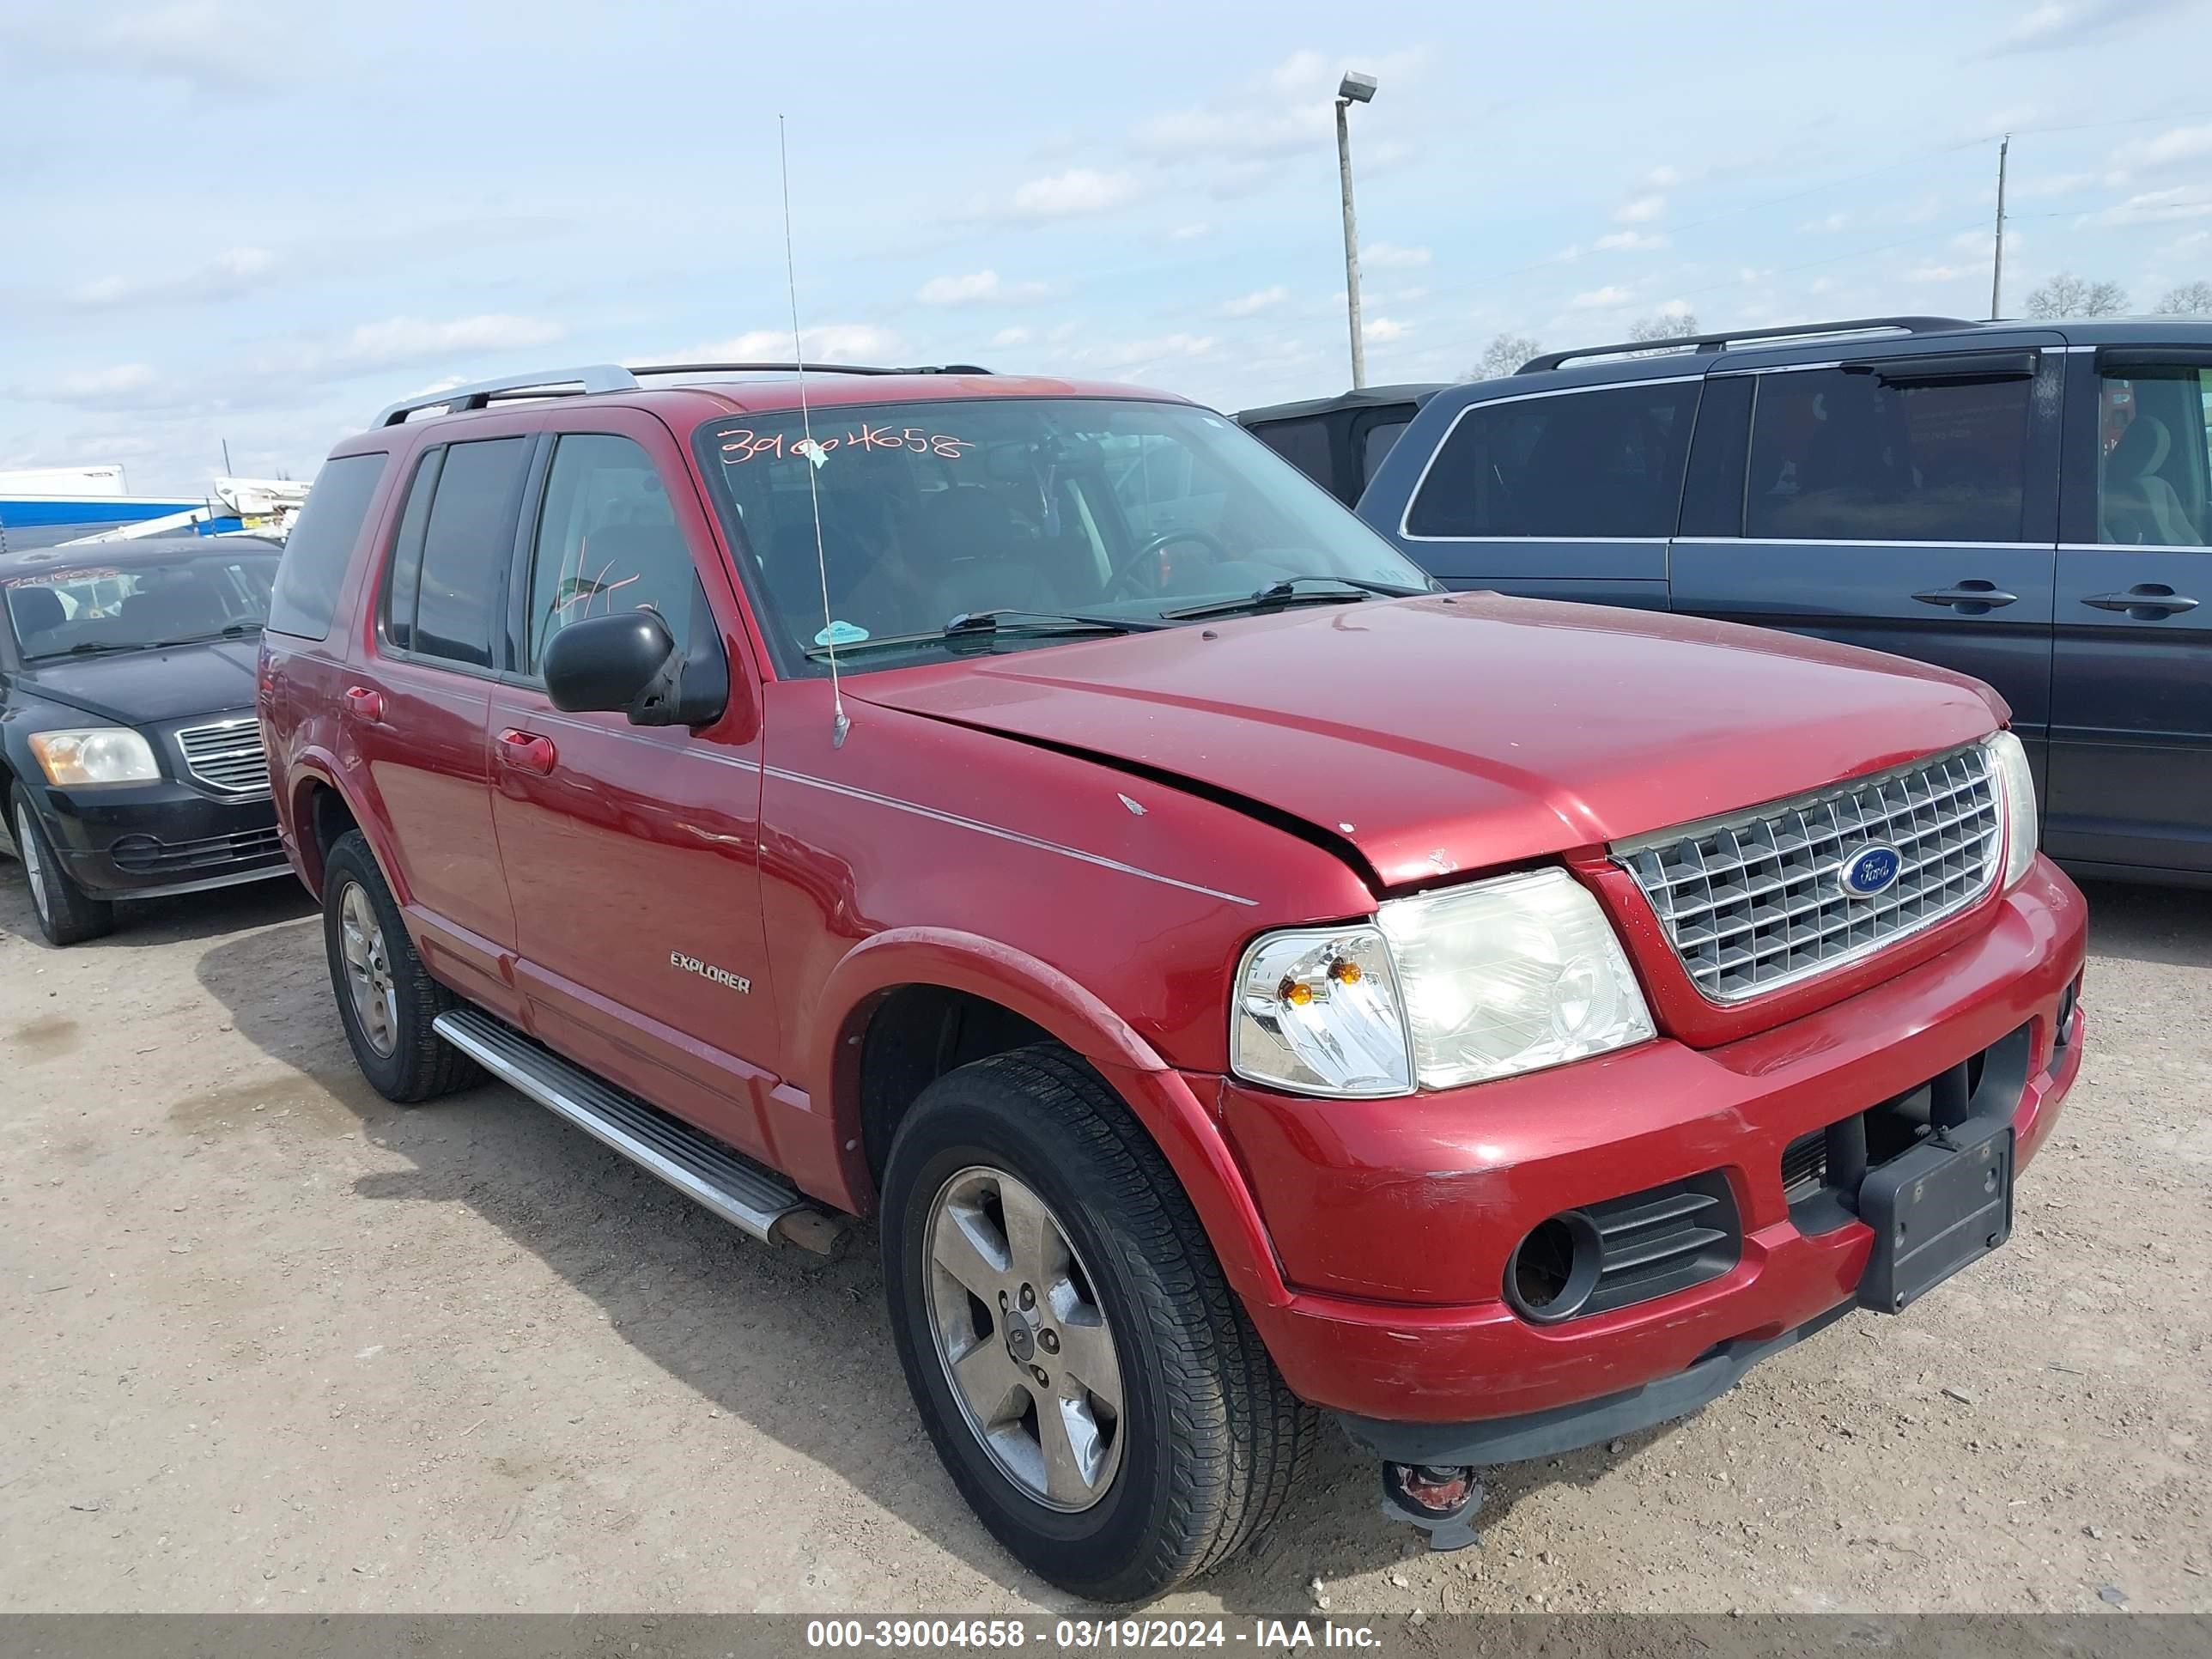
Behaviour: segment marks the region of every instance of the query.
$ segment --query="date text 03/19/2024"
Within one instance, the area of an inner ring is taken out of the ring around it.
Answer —
[[[810,1620],[805,1638],[810,1649],[876,1649],[926,1652],[1033,1647],[1071,1652],[1109,1652],[1152,1650],[1246,1648],[1269,1652],[1308,1649],[1372,1650],[1381,1646],[1381,1637],[1369,1623],[1329,1620],[1261,1618],[1241,1621],[1217,1619],[1058,1619],[1048,1624],[1017,1618],[939,1619]]]

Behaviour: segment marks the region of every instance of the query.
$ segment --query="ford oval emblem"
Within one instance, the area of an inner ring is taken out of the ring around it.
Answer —
[[[1896,848],[1880,844],[1860,847],[1844,857],[1838,867],[1838,880],[1845,896],[1856,899],[1872,898],[1886,891],[1896,883],[1901,872],[1901,859]]]

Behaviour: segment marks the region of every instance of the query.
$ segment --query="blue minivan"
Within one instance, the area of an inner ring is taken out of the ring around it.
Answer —
[[[1358,515],[1451,587],[1682,612],[1787,629],[1928,660],[1989,681],[2008,700],[2044,794],[2044,850],[2081,873],[2136,880],[2212,886],[2212,322],[2153,319],[2021,325],[1902,316],[1548,353],[1506,378],[1450,387],[1428,398],[1382,461],[1358,506]]]

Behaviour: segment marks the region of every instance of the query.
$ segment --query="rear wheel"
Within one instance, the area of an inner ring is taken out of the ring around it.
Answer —
[[[334,994],[355,1058],[364,1075],[387,1098],[404,1104],[418,1103],[472,1085],[483,1076],[477,1066],[437,1035],[432,1026],[438,1014],[460,1005],[460,999],[431,976],[413,946],[396,903],[360,831],[352,830],[336,841],[326,857],[323,888],[326,951]]]
[[[61,947],[106,934],[115,927],[113,903],[92,898],[70,877],[27,793],[19,784],[12,793],[12,831],[41,933],[50,944]]]
[[[1066,1050],[1046,1044],[989,1058],[951,1072],[927,1089],[901,1124],[884,1174],[882,1240],[893,1331],[910,1388],[941,1460],[985,1525],[1025,1565],[1068,1591],[1114,1602],[1150,1598],[1241,1548],[1278,1508],[1312,1438],[1315,1417],[1284,1385],[1222,1273],[1198,1219],[1164,1158],[1102,1079]]]

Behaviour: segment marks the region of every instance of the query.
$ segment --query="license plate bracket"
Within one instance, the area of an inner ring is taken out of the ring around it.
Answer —
[[[2002,1245],[2013,1230],[2014,1134],[2009,1121],[1970,1119],[1933,1137],[1870,1172],[1863,1181],[1858,1200],[1859,1217],[1875,1234],[1875,1243],[1857,1289],[1858,1306],[1885,1313],[1899,1313],[1947,1279]]]

